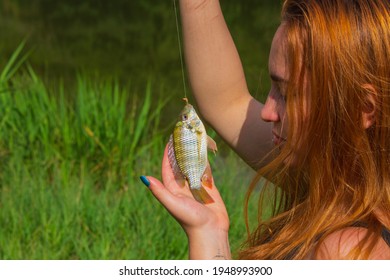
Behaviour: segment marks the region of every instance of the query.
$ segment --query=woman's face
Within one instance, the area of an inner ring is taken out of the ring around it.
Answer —
[[[302,122],[303,126],[308,120],[308,109],[310,105],[308,100],[304,98],[301,103],[303,111],[294,111],[293,114],[304,114],[300,116],[287,116],[286,105],[287,95],[286,97],[288,83],[290,78],[287,55],[286,29],[285,24],[281,24],[275,34],[271,47],[269,58],[269,73],[271,80],[271,88],[261,113],[261,117],[264,121],[273,123],[272,136],[273,143],[280,149],[287,141],[288,123],[288,117],[303,121]],[[295,143],[290,152],[290,156],[285,159],[285,163],[293,166],[298,164],[299,159],[306,159],[307,147],[295,141]],[[307,139],[307,135],[303,135],[308,131],[302,128],[294,134],[293,132],[293,137],[299,137],[299,139]],[[310,93],[310,86],[305,77],[303,81],[304,83],[304,88],[306,93]]]
[[[275,145],[280,146],[285,143],[287,136],[287,131],[286,100],[286,87],[289,77],[287,62],[285,36],[285,29],[283,23],[276,32],[272,42],[269,58],[269,73],[271,80],[271,88],[261,113],[261,117],[264,121],[273,123],[272,135],[272,139]]]

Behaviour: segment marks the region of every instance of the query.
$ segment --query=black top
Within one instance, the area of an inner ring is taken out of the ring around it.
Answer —
[[[382,234],[381,232],[382,237],[388,246],[390,247],[390,230],[383,226],[382,229]],[[362,227],[367,228],[366,224],[363,222],[357,222],[352,226],[357,227]]]
[[[389,247],[390,247],[390,230],[384,227],[383,226],[382,233],[382,237]]]

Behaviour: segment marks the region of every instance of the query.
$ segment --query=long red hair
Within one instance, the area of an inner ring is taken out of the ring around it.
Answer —
[[[262,176],[271,181],[262,186],[259,204],[259,226],[249,234],[248,239],[239,257],[243,259],[303,259],[313,254],[324,239],[331,234],[361,221],[368,230],[364,239],[348,254],[349,259],[367,259],[381,233],[382,224],[377,213],[390,213],[390,2],[386,0],[285,0],[282,11],[282,22],[286,28],[287,56],[290,76],[287,91],[288,134],[286,143],[273,161],[258,172],[251,185],[247,195],[246,211],[248,211],[248,202]],[[368,129],[362,124],[362,112],[375,110],[374,124]],[[272,217],[263,221],[264,210],[272,204]],[[300,156],[292,165],[288,164],[291,155]],[[369,103],[370,98],[375,100],[374,109]],[[306,151],[297,153],[297,149]]]

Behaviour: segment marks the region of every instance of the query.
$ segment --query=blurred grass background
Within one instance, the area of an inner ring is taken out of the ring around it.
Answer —
[[[186,237],[180,227],[158,203],[139,181],[139,175],[159,175],[163,150],[182,104],[181,98],[183,94],[174,13],[171,1],[95,1],[3,0],[0,5],[0,127],[0,259],[185,259],[187,255]],[[267,68],[268,51],[273,34],[278,25],[280,5],[278,1],[260,1],[250,0],[243,2],[224,0],[221,4],[242,58],[250,89],[259,99],[263,99],[268,89]],[[221,153],[210,157],[214,177],[227,206],[231,221],[230,239],[233,252],[237,250],[246,237],[243,215],[243,203],[245,192],[253,173],[211,130],[207,130],[216,139]]]

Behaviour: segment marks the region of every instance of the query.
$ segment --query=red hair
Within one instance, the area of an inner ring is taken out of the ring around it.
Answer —
[[[384,0],[285,0],[282,15],[287,45],[287,59],[290,74],[287,92],[288,135],[286,143],[276,158],[258,172],[251,185],[247,195],[246,211],[248,211],[248,201],[260,178],[265,177],[270,181],[262,187],[259,205],[259,224],[255,231],[249,234],[245,247],[239,255],[244,259],[303,259],[314,253],[323,240],[331,234],[360,222],[367,228],[367,235],[346,257],[353,259],[368,258],[375,244],[381,236],[382,223],[377,213],[390,213],[390,19],[390,1]],[[368,130],[363,124],[362,117],[363,111],[374,111],[375,121]],[[269,207],[269,193],[273,196],[272,218],[262,220],[265,207]],[[296,158],[292,167],[288,162],[292,154]],[[370,100],[375,100],[375,106],[370,106]]]

